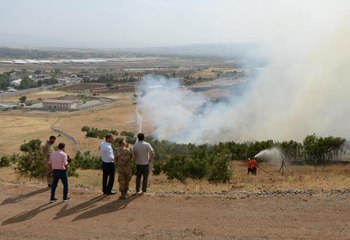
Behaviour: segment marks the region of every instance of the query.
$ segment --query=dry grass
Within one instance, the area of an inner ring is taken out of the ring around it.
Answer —
[[[150,177],[150,192],[167,193],[181,192],[186,193],[217,193],[244,192],[249,192],[283,190],[332,190],[336,189],[339,190],[349,188],[350,184],[350,165],[333,165],[320,168],[316,174],[313,167],[309,166],[290,166],[289,169],[293,171],[293,174],[286,174],[283,176],[277,173],[278,167],[266,164],[262,165],[263,169],[274,174],[270,175],[258,170],[257,176],[247,176],[245,163],[235,162],[233,164],[234,172],[232,180],[228,183],[220,184],[215,184],[209,183],[205,180],[188,180],[186,184],[175,180],[168,180],[165,175],[155,176]],[[79,170],[79,178],[70,178],[70,186],[87,186],[99,192],[101,181],[101,170]],[[22,182],[42,185],[46,185],[44,181],[34,180],[30,180],[26,178],[19,178],[14,172],[12,168],[0,168],[0,181],[11,182]],[[135,177],[133,177],[129,187],[133,191],[135,187]],[[117,181],[114,186],[117,190]]]
[[[36,101],[40,98],[42,99],[55,98],[59,98],[68,95],[75,95],[77,94],[61,91],[53,91],[45,90],[43,91],[35,91],[28,93],[22,94],[26,96],[27,96],[27,101]],[[18,102],[18,100],[20,96],[16,94],[15,95],[3,97],[5,98],[1,99],[4,100],[8,102]]]
[[[85,133],[81,131],[83,125],[104,129],[115,129],[119,131],[125,130],[132,131],[136,131],[135,105],[132,102],[132,94],[128,93],[110,93],[105,97],[111,97],[116,101],[106,105],[77,112],[58,112],[54,113],[44,112],[24,112],[20,111],[0,112],[0,132],[1,136],[0,143],[0,154],[10,154],[19,152],[19,146],[24,142],[36,138],[46,141],[49,135],[58,135],[52,131],[49,127],[59,119],[55,126],[65,131],[76,138],[79,142],[82,151],[89,151],[96,152],[101,139],[85,138]],[[27,95],[29,99],[36,99],[41,93],[41,96],[52,96],[65,95],[65,92],[52,92],[46,91],[44,92],[35,92]],[[67,139],[61,137],[56,140],[66,142],[68,154],[74,155],[74,145]],[[10,97],[8,100],[19,97]]]

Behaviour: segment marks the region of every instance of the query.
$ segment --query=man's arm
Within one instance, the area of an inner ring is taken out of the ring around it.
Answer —
[[[155,156],[155,153],[151,145],[149,143],[149,152],[150,160],[149,158],[150,162],[152,162]]]
[[[49,156],[48,165],[49,169],[52,173],[52,168],[51,159]]]
[[[115,158],[114,152],[112,146],[110,146],[106,149],[107,151],[108,156],[112,162],[113,160],[114,162]]]
[[[66,153],[63,159],[63,164],[66,168],[68,164],[68,156]]]

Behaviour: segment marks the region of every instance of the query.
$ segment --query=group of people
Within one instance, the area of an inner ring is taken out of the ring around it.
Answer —
[[[133,161],[136,161],[136,193],[140,194],[147,192],[148,178],[150,170],[150,166],[154,157],[154,151],[151,145],[143,139],[146,138],[142,132],[137,135],[137,140],[132,149],[128,148],[125,140],[123,139],[119,140],[119,147],[114,150],[112,144],[115,140],[113,134],[108,133],[105,137],[105,141],[100,144],[99,148],[102,160],[102,190],[104,195],[112,195],[117,193],[113,189],[115,177],[116,164],[118,171],[118,176],[119,190],[121,194],[121,199],[126,199],[128,195],[129,186],[132,176],[132,171]],[[44,146],[43,149],[48,165],[47,181],[48,185],[51,189],[51,193],[50,202],[58,201],[55,195],[58,182],[61,180],[63,185],[63,200],[67,201],[72,198],[68,195],[68,174],[67,170],[70,159],[65,150],[65,143],[59,143],[56,152],[53,146],[56,140],[56,136],[51,136]]]

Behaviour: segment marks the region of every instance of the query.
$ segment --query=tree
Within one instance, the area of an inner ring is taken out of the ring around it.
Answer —
[[[37,86],[35,82],[27,76],[23,77],[21,82],[19,86],[19,89],[25,89],[32,88]]]
[[[20,103],[25,103],[27,99],[27,97],[25,96],[21,96],[19,99]]]
[[[47,164],[48,164],[41,148],[41,141],[38,139],[34,139],[30,141],[21,145],[20,150],[24,153],[19,157],[18,162],[16,168],[16,172],[20,174],[21,175],[28,176],[32,178],[43,178],[46,176],[47,172]]]

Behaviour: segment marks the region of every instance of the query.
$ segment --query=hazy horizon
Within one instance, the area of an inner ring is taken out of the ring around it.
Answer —
[[[257,0],[223,0],[215,1],[205,0],[177,1],[155,0],[121,0],[117,1],[107,0],[96,1],[90,0],[77,0],[73,1],[63,0],[46,1],[42,0],[23,1],[19,0],[1,0],[2,12],[2,20],[0,24],[0,45],[7,46],[30,47],[105,48],[141,48],[178,46],[196,44],[266,42],[282,41],[296,34],[312,34],[311,30],[317,31],[320,25],[336,25],[339,20],[349,9],[349,3],[344,0],[335,2],[328,0],[322,1],[308,0],[304,2],[272,0],[261,1]]]

